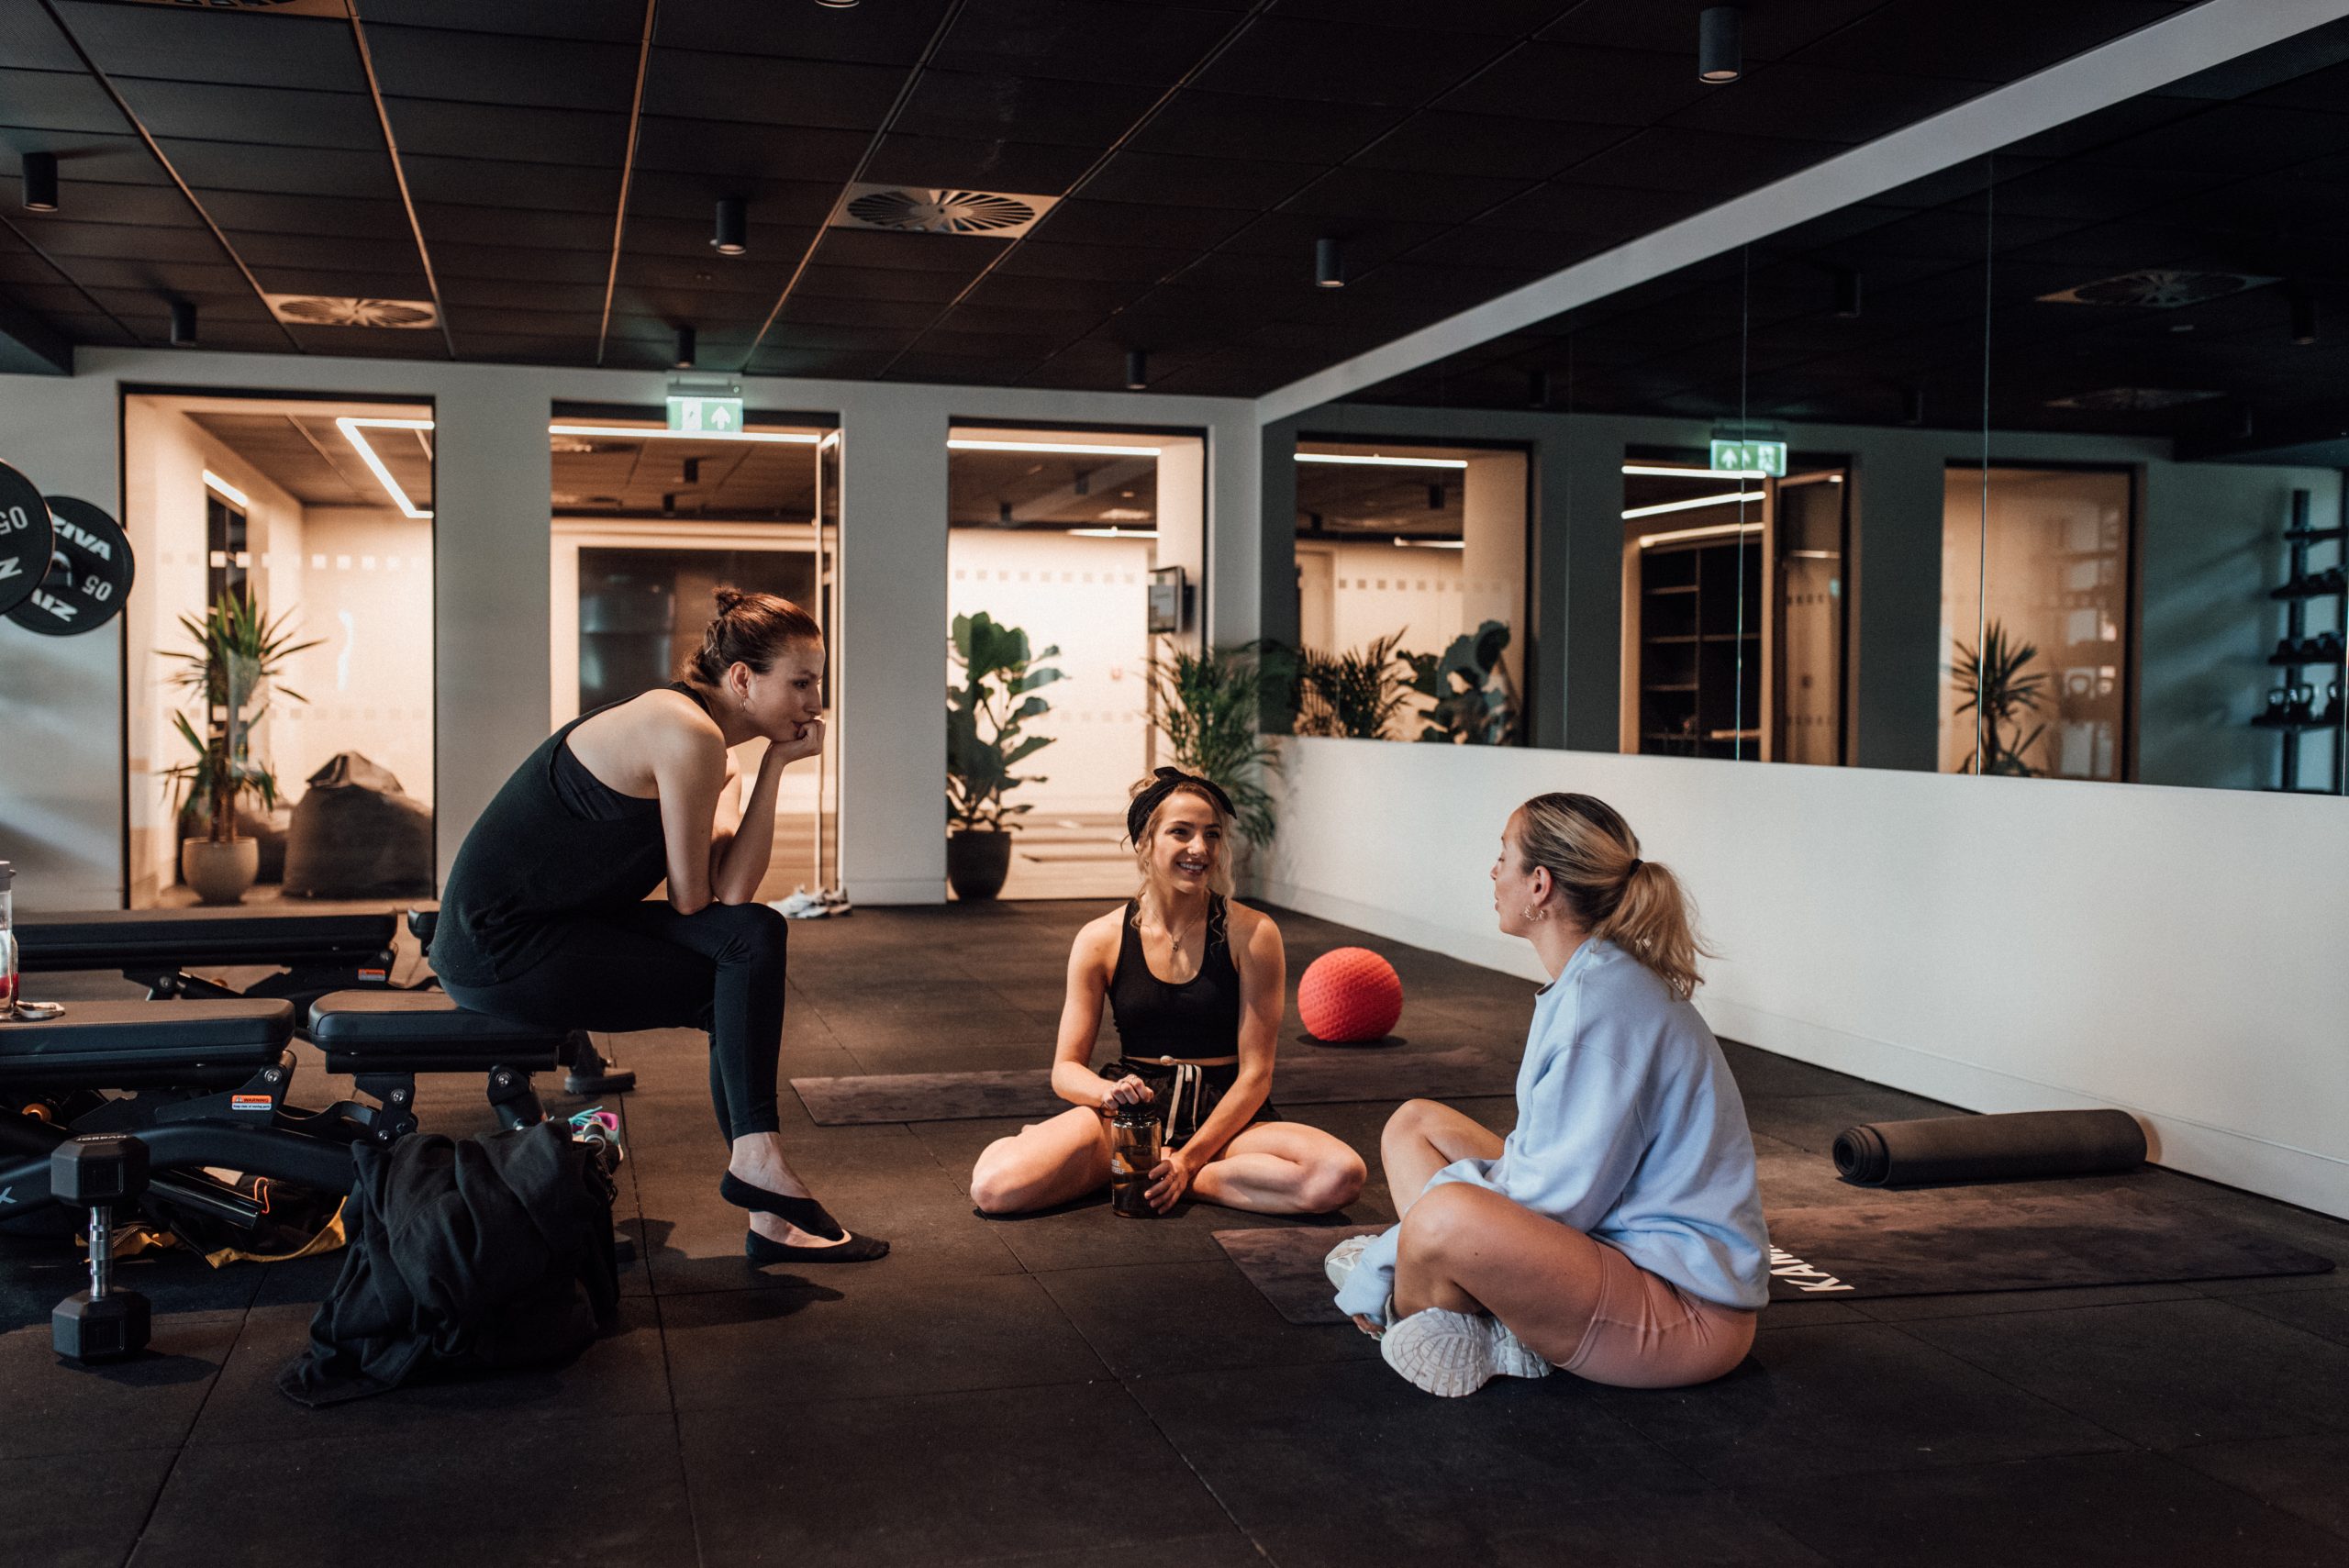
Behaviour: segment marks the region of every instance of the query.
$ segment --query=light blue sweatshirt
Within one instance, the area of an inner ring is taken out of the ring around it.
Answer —
[[[1660,977],[1610,941],[1585,941],[1556,979],[1538,995],[1516,1089],[1519,1120],[1497,1160],[1462,1159],[1436,1173],[1429,1185],[1457,1181],[1482,1186],[1619,1249],[1636,1263],[1699,1298],[1737,1308],[1759,1309],[1767,1300],[1769,1254],[1752,1141],[1738,1090],[1716,1041],[1693,1005],[1675,996]],[[1336,1299],[1340,1308],[1383,1323],[1393,1282],[1400,1229],[1397,1225],[1375,1238]]]

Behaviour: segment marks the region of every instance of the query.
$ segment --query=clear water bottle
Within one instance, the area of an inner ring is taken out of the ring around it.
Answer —
[[[13,932],[13,882],[15,873],[11,862],[0,860],[0,1018],[12,1017],[16,1009],[19,968],[17,941]]]

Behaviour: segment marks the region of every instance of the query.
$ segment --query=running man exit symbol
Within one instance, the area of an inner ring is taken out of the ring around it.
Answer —
[[[667,426],[670,430],[729,434],[740,430],[743,421],[743,400],[738,397],[670,395],[666,400]]]

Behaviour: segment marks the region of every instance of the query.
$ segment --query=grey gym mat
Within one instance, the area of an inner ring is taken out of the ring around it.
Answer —
[[[2108,1189],[2095,1192],[1939,1195],[1898,1203],[1862,1203],[1778,1210],[1767,1217],[1774,1251],[1772,1301],[1833,1300],[2322,1273],[2334,1267],[2330,1261],[2266,1237],[2227,1229],[2205,1214],[2143,1194]],[[1378,1227],[1219,1229],[1214,1238],[1253,1285],[1293,1324],[1341,1322],[1320,1264],[1337,1241]]]
[[[790,1081],[818,1126],[935,1121],[1041,1116],[1069,1108],[1051,1091],[1049,1069],[796,1078]],[[1277,1105],[1508,1095],[1514,1091],[1516,1065],[1473,1049],[1283,1060],[1275,1069],[1272,1099]]]

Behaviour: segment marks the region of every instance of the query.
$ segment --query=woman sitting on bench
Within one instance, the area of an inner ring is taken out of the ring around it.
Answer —
[[[445,988],[463,1007],[549,1028],[613,1030],[696,1027],[710,1034],[710,1095],[730,1151],[720,1195],[751,1212],[745,1251],[754,1262],[861,1262],[885,1255],[887,1243],[843,1231],[788,1166],[780,1140],[776,1085],[785,990],[785,919],[757,898],[771,857],[778,783],[785,766],[820,752],[824,649],[817,621],[783,598],[719,588],[715,617],[681,681],[593,711],[564,726],[526,758],[466,836],[447,884],[430,957]],[[729,750],[755,738],[767,741],[745,802]],[[647,900],[665,877],[667,899]]]
[[[1529,940],[1552,982],[1539,994],[1517,1084],[1518,1123],[1506,1140],[1455,1110],[1430,1101],[1406,1102],[1387,1122],[1382,1161],[1402,1223],[1379,1235],[1341,1242],[1327,1261],[1338,1305],[1382,1341],[1384,1359],[1419,1388],[1442,1396],[1468,1395],[1497,1373],[1538,1378],[1557,1365],[1587,1380],[1631,1388],[1683,1386],[1720,1377],[1745,1357],[1767,1292],[1768,1246],[1758,1195],[1755,1158],[1740,1096],[1716,1041],[1691,1003],[1698,949],[1675,877],[1641,857],[1637,840],[1616,811],[1586,795],[1548,794],[1527,802],[1509,817],[1492,874],[1501,931]]]
[[[1127,823],[1144,882],[1140,896],[1085,925],[1073,944],[1052,1074],[1054,1092],[1078,1107],[993,1142],[978,1159],[970,1190],[978,1209],[995,1216],[1051,1207],[1098,1190],[1110,1179],[1110,1119],[1123,1106],[1146,1104],[1162,1125],[1165,1155],[1149,1175],[1146,1201],[1163,1215],[1188,1192],[1217,1205],[1267,1213],[1319,1213],[1342,1207],[1358,1194],[1366,1172],[1362,1159],[1341,1140],[1310,1126],[1267,1119],[1277,1034],[1284,1012],[1284,955],[1279,933],[1270,917],[1231,902],[1226,848],[1233,812],[1224,791],[1208,780],[1164,767],[1135,787]],[[1121,1041],[1121,1057],[1097,1073],[1088,1064],[1106,999]]]

